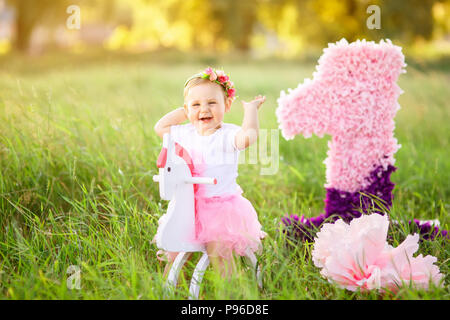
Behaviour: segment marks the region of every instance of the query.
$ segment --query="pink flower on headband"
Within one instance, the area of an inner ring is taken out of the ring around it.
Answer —
[[[217,80],[217,75],[213,72],[209,77],[210,82],[211,81],[213,81]]]
[[[228,97],[233,98],[234,98],[236,90],[234,88],[230,88],[229,90],[228,88],[227,95]]]
[[[209,67],[209,68],[206,69],[205,72],[206,75],[209,75],[209,80],[211,81],[215,81],[217,79],[217,75],[216,74],[213,70],[213,69]]]
[[[229,79],[230,78],[226,75],[222,76],[220,76],[218,77],[218,81],[222,83],[223,84],[225,84]]]

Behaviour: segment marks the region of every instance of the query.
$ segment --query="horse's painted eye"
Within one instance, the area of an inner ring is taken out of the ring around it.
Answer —
[[[168,167],[167,170],[169,173],[171,171],[171,167]]]

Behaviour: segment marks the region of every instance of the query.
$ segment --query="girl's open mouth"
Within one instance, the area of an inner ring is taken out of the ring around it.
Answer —
[[[205,118],[200,118],[200,121],[203,122],[208,122],[212,120],[212,117],[203,117]]]

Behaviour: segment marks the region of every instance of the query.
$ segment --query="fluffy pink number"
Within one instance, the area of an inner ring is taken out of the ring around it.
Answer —
[[[394,170],[394,155],[400,146],[394,136],[395,123],[394,118],[399,108],[398,98],[402,91],[396,82],[405,67],[404,58],[400,47],[393,45],[389,40],[378,43],[362,41],[350,43],[342,40],[325,48],[312,79],[307,79],[296,88],[287,93],[283,91],[278,101],[279,106],[276,113],[283,137],[289,140],[299,133],[308,139],[313,133],[321,137],[325,134],[331,135],[326,161],[326,187],[325,213],[317,217],[309,219],[292,216],[282,220],[287,224],[294,222],[302,226],[320,225],[324,220],[333,216],[349,220],[360,215],[360,209],[366,209],[370,202],[368,198],[361,200],[361,192],[373,195],[384,201],[387,208],[391,205],[393,184],[390,180],[390,175]]]

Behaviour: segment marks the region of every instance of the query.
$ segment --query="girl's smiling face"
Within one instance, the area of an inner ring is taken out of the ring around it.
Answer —
[[[187,114],[188,119],[194,126],[200,135],[210,135],[220,128],[222,124],[225,112],[229,112],[231,105],[231,99],[227,98],[221,86],[208,80],[207,80],[189,88],[185,98],[184,108]]]

